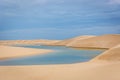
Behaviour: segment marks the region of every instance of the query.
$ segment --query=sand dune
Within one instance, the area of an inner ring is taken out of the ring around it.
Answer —
[[[89,63],[91,62],[87,63],[74,64],[68,65],[51,65],[35,66],[0,66],[0,80],[120,80],[120,63],[113,63],[111,64],[107,63],[109,64],[104,63],[106,64],[96,63]]]
[[[67,45],[71,47],[84,48],[111,48],[119,44],[120,44],[120,35],[118,34],[112,34],[114,35],[110,34],[112,35],[104,35],[90,38],[82,40],[78,41],[80,40],[74,42],[72,45]]]
[[[84,36],[81,36],[70,39],[62,40],[63,41],[57,40],[13,40],[9,41],[11,40],[5,41],[0,41],[0,45],[43,45],[58,46],[65,46],[79,48],[111,48],[119,44],[120,44],[120,34],[108,34],[110,35],[95,36],[86,36],[88,35]]]
[[[117,46],[116,46],[106,51],[92,60],[90,61],[104,61],[108,62],[109,61],[113,62],[120,61],[120,45],[119,45]]]
[[[38,45],[51,43],[55,43],[61,40],[0,40],[0,45]]]
[[[17,57],[28,56],[37,54],[41,54],[45,53],[52,52],[52,50],[38,49],[26,48],[16,47],[4,46],[0,46],[0,59],[12,58]]]
[[[85,39],[93,37],[94,37],[96,36],[87,35],[83,35],[85,36],[80,36],[73,38],[64,40],[54,43],[47,44],[47,45],[56,46],[66,46],[66,45],[74,43],[76,41]]]
[[[65,42],[61,43],[70,46],[75,47],[80,47],[105,48],[111,48],[100,55],[88,62],[81,63],[75,64],[71,64],[53,65],[49,65],[27,66],[0,66],[0,80],[120,80],[120,35],[102,35],[104,36],[92,37],[87,39],[81,40],[79,40],[79,39],[71,43],[71,42],[73,40],[68,40]],[[12,57],[20,56],[33,54],[39,52],[43,53],[40,51],[42,50],[34,49],[23,48],[13,47],[9,47],[1,46],[0,49],[0,53],[1,51],[0,57],[3,56],[11,57],[11,53],[13,54]],[[18,54],[19,51],[22,51],[22,53],[27,53],[25,54]],[[70,42],[70,44],[69,45],[68,44],[67,42]],[[46,52],[44,49],[43,52]],[[50,50],[47,51],[48,53]],[[33,52],[35,53],[32,53]]]

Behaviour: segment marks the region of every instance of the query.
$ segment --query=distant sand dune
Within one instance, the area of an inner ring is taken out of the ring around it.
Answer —
[[[49,43],[46,45],[55,46],[64,46],[78,48],[108,48],[106,49],[111,48],[119,44],[120,44],[120,34],[110,34],[108,35],[97,36],[93,36],[87,35],[89,36],[85,35],[87,36],[81,36],[73,38],[60,41],[53,43]]]
[[[120,44],[120,35],[118,34],[115,34],[111,35],[104,35],[90,38],[82,40],[78,41],[80,40],[76,41],[70,45],[68,46],[71,47],[81,48],[79,47],[84,48],[111,48],[119,44]]]
[[[61,40],[1,40],[0,43],[0,45],[38,45],[51,43],[55,43]]]
[[[76,41],[81,40],[83,40],[89,38],[94,37],[96,36],[87,35],[83,35],[85,36],[80,36],[73,38],[60,41],[55,43],[48,44],[46,45],[57,46],[63,46],[70,45]]]

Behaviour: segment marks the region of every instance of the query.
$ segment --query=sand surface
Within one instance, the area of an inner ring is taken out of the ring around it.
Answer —
[[[74,43],[75,41],[82,40],[93,37],[94,37],[96,36],[89,35],[85,35],[83,36],[79,36],[77,37],[64,40],[53,43],[50,43],[46,45],[57,46],[64,46]]]
[[[50,52],[52,52],[52,50],[38,49],[27,48],[17,47],[4,46],[0,46],[0,59],[12,58],[17,57],[28,56],[38,54],[42,54]]]
[[[80,36],[73,38],[60,41],[54,43],[50,43],[46,45],[57,46],[64,46],[78,48],[101,48],[108,49],[113,47],[119,44],[120,44],[120,34],[107,34],[109,35],[95,36],[88,35],[84,36]]]
[[[120,80],[120,63],[91,63],[90,62],[88,63],[73,64],[69,65],[52,65],[36,66],[0,66],[0,80]]]
[[[101,61],[112,62],[117,62],[118,61],[119,63],[120,59],[120,45],[118,45],[104,52],[95,58],[90,61],[100,61],[103,60]]]
[[[76,42],[72,43],[73,44],[68,46],[72,47],[83,48],[111,48],[119,44],[120,44],[120,34],[108,34],[110,35],[106,35],[98,36],[94,37],[82,40],[74,41]]]

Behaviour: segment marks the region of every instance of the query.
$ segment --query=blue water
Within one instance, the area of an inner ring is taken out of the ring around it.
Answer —
[[[40,55],[42,54],[31,56],[23,57],[11,59],[4,60],[0,60],[0,65],[41,65],[56,64],[70,64],[74,63],[85,62],[90,60],[98,55],[104,51],[105,50],[81,50],[70,48],[63,47],[49,46],[23,46],[21,47],[35,48],[44,49],[48,49],[55,50],[55,52],[53,52],[46,54],[44,54]]]

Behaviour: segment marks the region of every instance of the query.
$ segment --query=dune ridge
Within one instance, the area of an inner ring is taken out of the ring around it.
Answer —
[[[85,36],[80,36],[73,38],[63,40],[58,42],[47,44],[44,45],[57,46],[64,46],[74,43],[75,41],[82,40],[93,37],[96,37],[92,35],[83,35]]]
[[[55,46],[63,46],[77,48],[94,48],[92,49],[96,48],[94,49],[98,48],[103,49],[108,49],[113,47],[119,44],[120,44],[120,34],[109,34],[105,35],[97,36],[88,35],[80,36],[73,38],[60,41],[53,43],[49,43],[44,45]]]
[[[83,48],[108,48],[108,49],[113,47],[119,44],[120,42],[120,35],[118,34],[111,34],[107,35],[104,35],[90,38],[78,41],[76,41],[71,45],[67,45],[70,47]]]
[[[42,40],[0,40],[0,45],[41,45],[51,43],[51,44],[61,41],[59,40],[44,40],[40,39]]]

